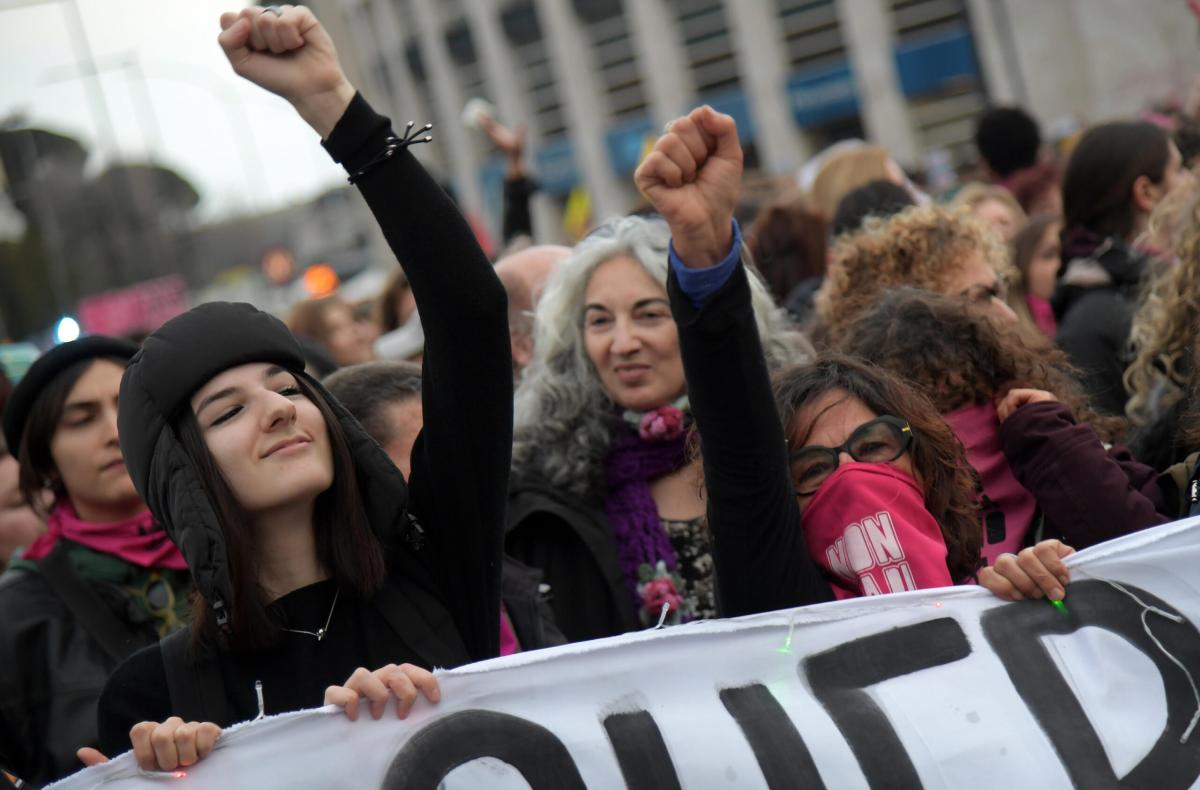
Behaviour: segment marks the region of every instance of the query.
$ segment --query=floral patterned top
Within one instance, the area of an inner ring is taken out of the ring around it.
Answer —
[[[643,623],[648,626],[655,626],[660,619],[662,604],[668,604],[668,614],[663,624],[674,624],[717,617],[715,598],[711,540],[707,526],[707,518],[703,515],[691,520],[661,520],[662,526],[668,537],[677,559],[676,569],[670,572],[661,561],[655,569],[642,565],[638,589],[645,604],[640,613]]]

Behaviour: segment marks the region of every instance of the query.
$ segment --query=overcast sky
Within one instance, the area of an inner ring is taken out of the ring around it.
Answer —
[[[94,172],[116,156],[123,160],[153,160],[179,171],[202,195],[201,211],[206,218],[269,208],[303,200],[345,178],[322,150],[317,136],[283,101],[234,76],[216,42],[220,13],[246,5],[226,0],[76,0],[100,73],[99,79],[115,132],[115,142],[107,140],[90,97],[97,81],[83,77],[79,64],[84,54],[73,50],[67,3],[59,0],[21,6],[25,0],[0,0],[0,120],[21,113],[27,123],[76,137],[93,153],[88,167]],[[134,60],[140,62],[145,79],[135,78]]]

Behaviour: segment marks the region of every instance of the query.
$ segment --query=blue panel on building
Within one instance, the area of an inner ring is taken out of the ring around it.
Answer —
[[[849,66],[843,63],[830,67],[798,73],[788,80],[787,89],[793,116],[799,125],[814,125],[855,116],[859,112],[857,92],[853,74]]]
[[[493,156],[480,167],[479,177],[484,190],[489,193],[496,192],[502,192],[506,168],[506,159],[501,156]]]
[[[964,27],[898,46],[895,51],[895,58],[903,93],[910,97],[923,95],[934,91],[951,81],[978,78],[979,70],[970,30]]]
[[[574,158],[573,145],[569,139],[563,138],[539,146],[534,157],[537,177],[542,190],[547,193],[560,196],[568,194],[581,180]]]
[[[482,187],[485,213],[487,217],[499,218],[503,212],[503,186],[506,170],[506,159],[502,156],[493,156],[480,167],[479,178]]]
[[[979,68],[970,31],[964,26],[898,46],[894,53],[903,93],[910,97],[925,95],[953,81],[979,78]],[[786,86],[794,119],[801,126],[817,125],[853,117],[859,113],[859,100],[852,70],[848,64],[842,63],[793,74]],[[545,193],[564,196],[583,180],[574,159],[574,148],[569,138],[564,137],[539,146],[534,157],[537,176]],[[629,175],[636,168],[647,136],[658,132],[649,118],[637,118],[606,130],[605,140],[611,166],[621,176]],[[721,112],[731,115],[737,123],[740,139],[746,143],[753,142],[756,133],[747,98],[741,90],[734,90],[701,99]],[[486,178],[494,179],[496,174],[490,166]]]
[[[610,128],[606,133],[605,140],[611,166],[618,175],[625,176],[633,173],[640,161],[642,151],[648,137],[656,133],[654,123],[648,118],[642,117]]]

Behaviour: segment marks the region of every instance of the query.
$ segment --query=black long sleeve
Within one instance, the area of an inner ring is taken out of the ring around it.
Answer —
[[[511,358],[509,344],[506,295],[468,225],[452,201],[407,151],[403,149],[365,174],[357,184],[411,284],[425,332],[423,379],[424,428],[414,447],[409,508],[424,529],[435,576],[472,659],[496,656],[499,642],[500,559],[512,441]],[[358,94],[323,145],[352,174],[384,150],[392,133],[390,121],[374,112]]]
[[[667,282],[671,305],[679,330],[681,351],[692,412],[700,434],[708,502],[708,522],[712,537],[719,610],[722,616],[734,616],[804,605],[833,599],[831,589],[809,554],[801,529],[801,519],[788,469],[785,436],[775,408],[766,361],[755,322],[745,270],[740,263],[728,282],[698,310],[680,290],[673,271]]]
[[[1125,390],[1123,375],[1128,362],[1125,352],[1132,320],[1133,307],[1129,300],[1120,293],[1110,289],[1100,288],[1079,298],[1072,310],[1068,311],[1060,325],[1056,341],[1074,365],[1082,371],[1082,383],[1096,408],[1106,414],[1123,415],[1128,396]]]
[[[1078,423],[1068,407],[1058,402],[1031,403],[1015,410],[1000,427],[1000,437],[1005,455],[1017,480],[1034,495],[1048,525],[1072,546],[1080,549],[1171,520],[1159,510],[1166,510],[1155,470],[1137,462],[1122,448],[1106,449],[1090,426]]]
[[[519,235],[533,236],[532,218],[530,202],[537,189],[536,183],[524,175],[513,178],[505,178],[503,189],[502,238],[506,245]]]

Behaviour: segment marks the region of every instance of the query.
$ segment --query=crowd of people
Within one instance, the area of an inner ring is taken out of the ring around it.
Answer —
[[[175,770],[206,758],[227,726],[259,716],[334,703],[352,720],[439,702],[434,669],[646,628],[910,590],[977,583],[1006,600],[1064,599],[1070,579],[1062,560],[1075,550],[1200,511],[1196,471],[1200,436],[1200,191],[1190,171],[1192,138],[1143,119],[1097,124],[1047,152],[1035,121],[1019,108],[993,108],[978,118],[979,183],[931,199],[880,146],[842,142],[753,206],[743,185],[743,154],[734,120],[704,105],[668,125],[634,175],[645,206],[599,225],[573,247],[527,246],[533,183],[521,164],[522,136],[488,119],[484,130],[508,157],[504,254],[490,262],[458,208],[344,75],[328,34],[303,6],[225,13],[219,41],[236,74],[288,100],[359,189],[400,265],[375,305],[354,305],[333,296],[296,305],[285,321],[245,304],[205,303],[169,321],[140,343],[94,335],[49,349],[14,384],[1,379],[0,542],[0,765],[8,778],[43,784],[131,749],[145,770]],[[863,551],[865,531],[884,536],[895,553]]]

